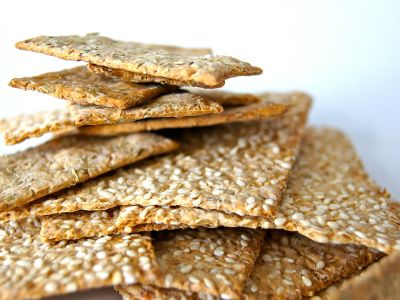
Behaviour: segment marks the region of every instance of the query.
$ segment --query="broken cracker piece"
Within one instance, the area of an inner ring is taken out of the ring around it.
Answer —
[[[55,110],[51,111],[46,111],[7,118],[1,120],[0,132],[4,133],[4,138],[5,144],[10,145],[19,143],[29,138],[39,137],[49,132],[68,132],[76,128],[72,119],[68,111],[66,110]]]
[[[74,242],[62,242],[49,245],[41,243],[39,234],[40,224],[37,220],[30,218],[18,222],[0,223],[0,299],[35,299],[55,295],[72,293],[77,291],[119,284],[148,283],[157,279],[158,269],[151,242],[150,237],[137,234],[122,236],[108,236],[100,238],[86,239]]]
[[[4,212],[25,204],[39,198],[66,188],[117,168],[146,158],[150,156],[165,153],[175,150],[178,145],[172,140],[150,133],[143,133],[111,138],[104,138],[68,136],[52,140],[42,145],[15,154],[0,156],[0,211]]]
[[[135,132],[150,131],[171,128],[184,128],[210,126],[227,123],[252,121],[261,119],[265,120],[271,118],[280,116],[288,110],[288,106],[275,98],[280,98],[274,94],[265,94],[259,98],[263,100],[259,103],[250,104],[237,107],[230,107],[224,108],[224,111],[218,114],[211,114],[189,117],[175,118],[157,118],[126,123],[79,127],[77,133],[85,135],[106,136],[110,136]],[[224,106],[224,100],[211,99]]]
[[[81,66],[56,72],[47,73],[37,76],[12,79],[9,85],[13,87],[28,90],[34,90],[60,98],[68,100],[71,102],[83,105],[96,105],[124,109],[136,106],[163,94],[175,91],[179,88],[173,86],[154,84],[140,84],[121,81],[95,74],[89,72],[85,66]]]
[[[159,82],[178,86],[189,85],[211,88],[220,87],[224,85],[226,79],[237,76],[244,76],[260,74],[262,70],[249,64],[228,56],[195,56],[191,53],[187,54],[183,51],[168,51],[169,49],[146,47],[139,43],[118,41],[94,34],[89,34],[85,36],[41,36],[16,43],[17,48],[46,54],[69,60],[83,61],[105,67],[115,71],[128,73],[132,80],[136,82]],[[119,77],[119,79],[127,80],[128,74],[124,77]]]
[[[215,113],[219,113],[223,111],[223,107],[217,103],[197,95],[186,93],[170,93],[172,94],[163,95],[148,101],[144,104],[124,110],[119,109],[94,106],[85,106],[74,104],[69,106],[70,113],[76,125],[93,125],[119,123],[130,122],[150,118],[178,118]]]

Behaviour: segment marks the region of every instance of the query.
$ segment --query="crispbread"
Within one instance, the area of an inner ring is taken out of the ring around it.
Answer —
[[[176,91],[177,87],[165,85],[153,84],[140,84],[121,81],[95,74],[89,72],[85,66],[81,66],[56,72],[47,73],[32,77],[16,78],[10,81],[9,85],[13,87],[28,90],[34,90],[76,103],[83,105],[97,105],[122,109],[126,109],[143,103],[165,93]]]
[[[187,54],[182,51],[176,51],[168,52],[162,48],[146,47],[142,44],[112,40],[95,34],[89,34],[85,36],[40,36],[17,43],[16,48],[33,51],[55,56],[63,59],[83,61],[114,69],[127,73],[126,71],[131,72],[136,82],[159,82],[174,85],[191,85],[203,87],[219,87],[223,85],[226,79],[237,76],[261,74],[262,70],[249,64],[231,57],[223,56],[195,56],[191,53]]]
[[[132,206],[122,207],[115,224],[120,228],[137,226],[143,223],[167,224],[192,227],[204,226],[209,227],[224,226],[228,227],[269,228],[278,228],[298,232],[312,239],[320,242],[349,243],[359,244],[375,248],[388,253],[400,247],[399,214],[398,204],[387,201],[387,194],[383,191],[368,178],[351,144],[341,132],[333,129],[323,128],[312,128],[307,130],[299,156],[277,215],[269,218],[242,216],[232,213],[228,214],[221,211],[187,207],[160,206],[168,203],[159,202],[157,206],[148,206],[144,208],[139,206]],[[67,208],[62,205],[65,199],[60,199],[54,205],[57,209],[51,207],[52,202],[35,205],[37,214],[49,214],[49,208],[55,213]],[[75,208],[88,209],[87,200],[82,201],[75,206],[69,201],[70,207]],[[33,205],[29,211],[16,212],[20,217],[36,213]],[[106,209],[110,201],[97,205],[97,209]],[[57,223],[58,216],[54,215],[51,221],[61,227],[62,223]],[[143,205],[154,205],[157,203],[143,201]],[[347,193],[346,199],[338,195]],[[68,230],[75,230],[72,224]],[[114,185],[108,187],[113,189]]]
[[[259,230],[237,229],[223,229],[209,230],[201,228],[197,230],[185,230],[165,232],[160,233],[154,237],[154,246],[157,259],[164,279],[153,284],[163,288],[172,288],[191,292],[204,293],[228,299],[235,299],[239,298],[246,281],[252,270],[260,249],[262,240],[265,232]]]
[[[40,225],[38,221],[30,218],[18,222],[0,223],[0,299],[36,299],[52,295],[72,293],[76,291],[119,284],[148,283],[158,278],[158,268],[151,242],[150,237],[137,234],[124,236],[109,236],[96,239],[85,239],[75,242],[62,242],[50,245],[44,244],[40,241],[39,231]]]
[[[282,115],[289,108],[282,101],[276,100],[276,94],[266,94],[261,98],[263,102],[259,103],[250,104],[238,107],[226,107],[222,113],[180,118],[175,119],[171,118],[157,118],[127,123],[80,127],[78,133],[85,135],[110,136],[135,132],[148,131],[170,128],[179,128],[198,127],[209,126],[227,123],[238,122],[252,121],[260,119],[264,120]],[[227,104],[228,100],[223,100],[211,99],[221,104]],[[228,94],[227,96],[219,99],[228,99]],[[229,100],[232,103],[237,100]]]
[[[341,282],[323,291],[311,300],[375,300],[379,299],[392,300],[397,300],[400,292],[399,282],[400,280],[400,252],[396,252],[384,258],[380,261],[370,266],[361,273]]]
[[[42,136],[46,133],[51,132],[69,131],[75,129],[74,123],[68,111],[64,110],[55,110],[51,111],[46,111],[12,117],[1,120],[0,132],[4,133],[4,142],[9,145],[19,143],[29,138]]]
[[[252,94],[248,93],[237,93],[221,90],[206,90],[199,88],[192,88],[186,89],[190,92],[196,94],[206,97],[224,106],[239,106],[253,104],[258,103],[262,101],[262,97]]]
[[[126,170],[120,170],[117,174],[88,182],[63,194],[44,198],[32,204],[2,215],[2,219],[23,217],[30,214],[43,215],[81,210],[103,210],[122,205],[176,205],[214,209],[249,215],[274,215],[279,204],[282,190],[286,185],[286,181],[297,152],[310,101],[306,95],[289,95],[286,102],[298,103],[290,108],[287,114],[276,120],[269,122],[251,122],[238,125],[234,124],[215,127],[205,130],[184,130],[180,139],[184,148],[178,153],[149,161]],[[243,189],[248,184],[252,184],[253,189]]]
[[[219,113],[223,111],[223,107],[217,103],[200,96],[188,93],[173,93],[160,96],[148,101],[144,104],[123,110],[114,108],[110,108],[95,106],[85,106],[74,104],[69,106],[70,112],[76,125],[93,125],[119,123],[130,122],[150,118],[177,118],[215,113]]]
[[[382,257],[382,253],[362,246],[344,245],[320,244],[310,240],[298,234],[277,230],[268,230],[267,234],[252,272],[246,283],[241,299],[300,299],[308,297],[345,277],[355,274],[362,268]],[[198,294],[171,288],[162,288],[150,285],[135,284],[130,286],[116,286],[117,291],[123,295],[125,300],[138,299],[169,299],[173,297],[180,300],[187,299],[193,300],[206,299],[219,299],[203,293]],[[163,271],[163,265],[160,270]]]
[[[150,156],[168,152],[176,149],[177,145],[174,141],[151,133],[141,133],[118,137],[106,138],[68,136],[52,140],[35,148],[31,148],[25,151],[0,157],[0,211],[6,211],[22,205],[39,198],[120,167],[146,158]]]

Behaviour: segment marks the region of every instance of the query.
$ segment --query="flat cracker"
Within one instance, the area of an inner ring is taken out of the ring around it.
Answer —
[[[362,246],[322,244],[317,243],[296,233],[292,233],[278,230],[268,230],[267,234],[252,272],[246,283],[246,286],[240,299],[302,299],[313,295],[318,291],[356,272],[383,256],[380,252]],[[128,286],[117,286],[116,290],[122,294],[125,300],[138,299],[177,299],[221,299],[203,293],[198,294],[176,289],[162,288],[150,285],[135,284]]]
[[[205,130],[187,130],[182,132],[182,150],[175,154],[148,161],[133,168],[119,170],[116,174],[85,183],[64,193],[41,199],[36,202],[2,215],[1,219],[20,218],[31,214],[39,216],[82,210],[104,210],[122,205],[177,205],[227,211],[244,215],[273,215],[279,205],[282,190],[286,185],[286,181],[297,152],[310,101],[305,95],[280,96],[283,98],[297,103],[282,118],[268,122],[251,122],[238,125],[234,124],[215,127]],[[248,184],[252,185],[253,189],[243,189]]]
[[[10,145],[19,143],[29,138],[39,137],[49,132],[67,132],[76,128],[72,119],[68,111],[66,110],[54,110],[52,111],[46,111],[35,113],[15,116],[1,120],[0,130],[4,135],[4,140],[5,144]]]
[[[22,221],[6,223],[0,223],[0,299],[35,299],[55,295],[71,293],[77,291],[119,284],[148,283],[157,279],[158,273],[158,268],[150,237],[137,234],[124,236],[109,236],[96,239],[85,239],[75,242],[62,242],[50,245],[41,243],[39,234],[40,223],[33,219],[29,218]]]
[[[0,156],[0,211],[4,212],[25,204],[39,198],[58,191],[120,167],[146,158],[150,156],[165,153],[175,150],[178,145],[172,140],[150,133],[142,133],[110,138],[104,138],[68,136],[52,140],[35,148],[31,148],[25,151],[10,155]]]
[[[261,98],[262,102],[236,107],[225,107],[223,112],[218,114],[210,114],[198,116],[178,118],[176,119],[168,118],[159,118],[144,120],[140,120],[135,122],[115,124],[91,126],[83,126],[78,129],[78,134],[101,136],[110,136],[135,132],[150,131],[171,128],[184,128],[210,126],[235,122],[246,122],[261,119],[265,120],[280,116],[287,111],[288,107],[281,101],[276,101],[276,94],[264,94]],[[232,103],[240,96],[235,96],[228,101],[229,97],[226,93],[225,97],[212,99],[212,100],[225,106],[228,102]]]
[[[175,51],[169,52],[161,48],[157,49],[146,47],[139,43],[117,41],[94,34],[89,34],[85,36],[41,36],[23,41],[16,44],[17,48],[46,54],[69,60],[83,61],[114,69],[119,72],[128,73],[137,82],[159,82],[174,85],[190,85],[202,87],[220,87],[224,85],[226,79],[237,76],[244,76],[260,74],[262,70],[249,64],[228,56],[194,56],[190,52],[188,56],[183,52],[179,53]],[[126,76],[119,79],[127,80]]]
[[[378,299],[393,300],[397,299],[400,292],[399,282],[400,280],[400,252],[396,252],[382,259],[378,262],[373,264],[359,274],[332,286],[317,295],[310,300],[374,300]]]
[[[56,72],[47,73],[32,77],[16,78],[11,80],[9,86],[26,90],[33,90],[48,94],[58,98],[69,100],[71,102],[83,105],[96,105],[124,109],[136,106],[163,94],[172,92],[177,90],[177,87],[167,85],[151,84],[139,84],[130,82],[126,82],[106,77],[89,72],[85,66],[81,66]]]
[[[263,101],[262,97],[253,94],[247,93],[238,93],[221,90],[206,90],[199,88],[186,88],[189,92],[200,95],[216,102],[224,106],[238,106],[254,104]]]
[[[170,288],[182,290],[189,292],[204,293],[228,299],[238,299],[252,270],[258,255],[264,235],[263,231],[243,229],[223,229],[209,230],[201,228],[197,230],[185,230],[160,233],[154,237],[154,246],[157,258],[164,280],[155,284],[162,288]],[[123,289],[131,287],[119,287]]]
[[[110,108],[95,106],[84,106],[76,104],[69,105],[69,110],[76,125],[93,125],[119,123],[130,122],[150,118],[177,118],[215,113],[219,113],[223,111],[223,107],[217,103],[200,96],[188,93],[170,93],[172,94],[163,95],[150,100],[143,104],[132,108],[123,110],[114,108]]]
[[[388,253],[400,248],[399,213],[398,204],[387,200],[388,195],[368,178],[354,149],[343,133],[334,129],[322,128],[310,128],[306,132],[298,159],[290,179],[278,212],[274,217],[254,217],[213,210],[179,206],[175,207],[171,204],[160,202],[158,204],[151,201],[141,205],[148,207],[134,206],[123,207],[116,222],[117,228],[134,227],[144,223],[169,224],[192,227],[220,227],[275,228],[298,232],[314,240],[325,243],[329,242],[346,244],[350,243],[364,245]],[[52,202],[36,206],[39,213],[49,211]],[[63,199],[54,205],[60,210],[66,208],[61,205]],[[87,205],[78,204],[74,208],[88,209]],[[107,209],[106,204],[102,203],[96,209]],[[58,216],[54,214],[50,222],[57,222]],[[26,211],[19,216],[28,215]],[[30,214],[36,213],[31,209]],[[54,213],[58,212],[53,208]]]

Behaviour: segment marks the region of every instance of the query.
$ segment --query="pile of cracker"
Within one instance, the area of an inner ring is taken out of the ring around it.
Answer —
[[[0,157],[0,299],[35,299],[112,285],[126,299],[334,299],[394,299],[399,291],[400,206],[390,199],[390,195],[368,177],[354,148],[343,132],[333,128],[306,126],[312,102],[310,96],[300,92],[252,94],[216,90],[232,77],[261,74],[262,70],[232,57],[211,55],[211,49],[191,49],[113,40],[96,34],[82,36],[41,36],[17,43],[17,48],[51,55],[59,58],[86,62],[87,66],[10,80],[11,87],[38,91],[67,101],[65,109],[18,116],[1,120],[0,127],[6,144],[15,144],[50,132],[52,136],[48,142],[21,152]]]

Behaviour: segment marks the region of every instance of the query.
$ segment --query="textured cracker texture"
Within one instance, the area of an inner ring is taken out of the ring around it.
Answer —
[[[198,116],[178,118],[158,118],[145,120],[141,120],[134,122],[107,125],[87,126],[80,127],[78,133],[85,135],[111,136],[119,134],[125,134],[134,132],[149,131],[171,128],[182,128],[199,127],[217,125],[227,123],[252,121],[260,119],[266,120],[270,118],[274,118],[279,116],[286,112],[288,108],[283,99],[290,97],[296,98],[296,94],[290,95],[265,94],[260,96],[261,102],[237,107],[225,107],[223,112],[218,114],[210,114]],[[211,100],[226,106],[227,100],[222,101],[212,98]],[[224,92],[224,97],[219,99],[229,99],[229,95]],[[235,99],[241,96],[234,96]]]
[[[56,72],[47,73],[33,77],[15,78],[9,84],[10,86],[26,90],[34,90],[76,103],[84,105],[96,105],[124,109],[139,105],[160,95],[177,90],[177,87],[155,84],[140,84],[122,81],[94,74],[88,71],[85,66],[81,66]]]
[[[369,264],[380,258],[382,254],[374,250],[362,246],[344,245],[320,244],[298,234],[277,230],[268,230],[253,270],[247,282],[240,299],[301,299],[308,297],[342,279],[356,273]],[[135,284],[130,286],[117,286],[117,291],[127,299],[170,299],[174,298],[179,300],[188,299],[221,299],[217,297],[213,297],[206,293],[192,293],[176,289],[155,287],[156,286]]]
[[[52,111],[45,111],[37,113],[21,115],[16,116],[0,120],[1,123],[0,130],[4,135],[5,144],[10,145],[19,143],[29,138],[39,137],[49,132],[65,132],[70,131],[76,128],[68,111],[64,110],[56,110]]]
[[[0,156],[0,211],[4,212],[22,205],[39,198],[81,182],[122,166],[144,159],[150,156],[165,153],[176,149],[177,145],[174,141],[151,133],[142,133],[110,138],[104,138],[69,136],[53,140],[35,148],[31,148],[25,151],[10,155]]]
[[[339,286],[324,291],[318,295],[320,299],[327,300],[393,300],[398,299],[400,292],[400,271],[400,252],[396,252],[373,264],[358,275],[348,280],[343,281]],[[316,296],[313,300],[318,300]]]
[[[89,34],[85,36],[40,36],[17,43],[16,48],[33,51],[55,56],[64,59],[82,61],[114,69],[121,72],[127,71],[132,74],[134,81],[160,82],[175,85],[191,85],[203,87],[219,87],[224,85],[226,79],[237,76],[254,75],[262,73],[261,69],[231,57],[225,56],[212,56],[208,55],[198,56],[188,55],[184,52],[170,52],[161,48],[157,49],[145,47],[138,43],[117,41],[94,34]]]
[[[69,190],[65,193],[46,198],[3,215],[1,219],[18,218],[31,214],[36,215],[45,215],[82,210],[104,210],[122,205],[176,205],[188,207],[198,207],[251,215],[273,215],[279,205],[282,191],[284,188],[297,152],[310,102],[309,98],[299,95],[294,98],[293,94],[287,101],[299,102],[282,118],[269,122],[249,122],[242,125],[234,124],[215,127],[205,130],[185,130],[179,139],[183,147],[180,151],[174,154],[147,161],[132,168],[119,170],[116,174],[88,182]],[[250,184],[253,189],[245,189]]]
[[[137,234],[125,236],[108,236],[97,239],[85,239],[75,242],[62,242],[49,245],[41,243],[39,236],[40,224],[36,219],[28,218],[22,221],[6,223],[0,223],[0,299],[36,299],[54,295],[71,293],[76,291],[120,284],[148,283],[156,279],[159,272],[150,237]]]
[[[223,107],[217,103],[200,96],[188,93],[170,93],[172,94],[163,95],[150,100],[143,104],[138,106],[123,110],[115,108],[111,108],[96,106],[84,106],[72,103],[69,107],[72,118],[77,125],[93,125],[119,123],[130,122],[150,118],[177,118],[215,113],[219,113],[223,111]]]
[[[399,248],[400,243],[398,203],[387,200],[387,194],[368,178],[351,144],[340,131],[326,128],[310,128],[306,132],[298,159],[290,179],[278,212],[274,217],[255,217],[193,207],[173,206],[178,204],[173,203],[168,206],[162,202],[156,203],[152,202],[142,203],[148,207],[134,205],[122,207],[116,220],[117,228],[129,227],[134,228],[141,224],[153,223],[178,226],[197,227],[220,227],[275,228],[296,231],[316,241],[348,244],[349,243],[364,245],[389,253]],[[33,214],[56,214],[64,210],[95,209],[107,209],[116,198],[109,194],[109,201],[98,203],[96,207],[87,205],[88,199],[82,205],[69,201],[67,205],[62,199],[47,203],[38,203],[27,209],[16,212],[16,218]],[[69,226],[62,226],[62,221],[57,215],[53,215],[54,226],[60,226],[65,233],[75,230],[73,224]],[[123,178],[116,175],[114,179]],[[74,198],[82,201],[80,197]],[[49,208],[53,204],[54,209]]]
[[[154,238],[154,246],[157,259],[164,280],[154,284],[161,288],[182,290],[188,292],[204,293],[228,299],[238,299],[252,270],[258,255],[264,235],[264,231],[244,229],[220,229],[212,230],[201,229],[195,230],[184,230],[158,233]],[[121,287],[122,290],[129,287]]]

